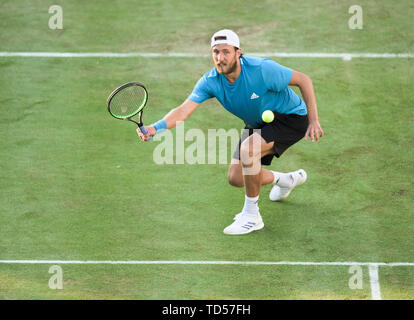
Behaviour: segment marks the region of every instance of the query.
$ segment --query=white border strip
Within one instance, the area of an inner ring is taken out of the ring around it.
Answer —
[[[377,262],[379,263],[365,262],[299,262],[277,261],[274,262],[270,261],[198,261],[162,260],[148,261],[144,260],[140,261],[136,261],[132,260],[128,261],[96,260],[0,260],[0,263],[7,264],[113,264],[118,265],[125,264],[136,265],[151,264],[155,265],[170,264],[207,265],[290,265],[313,266],[351,266],[355,265],[364,266],[388,266],[392,267],[401,266],[407,266],[414,267],[414,263],[402,262],[385,263]]]
[[[374,264],[370,264],[372,265],[369,265],[369,273],[371,289],[371,294],[372,300],[381,300],[381,296],[379,280],[378,269],[378,265]]]
[[[191,53],[124,53],[96,52],[86,53],[62,52],[0,52],[0,57],[44,57],[48,58],[52,57],[57,58],[88,58],[92,57],[99,58],[129,58],[134,57],[157,58],[167,58],[171,57],[176,58],[186,58],[207,57],[211,54]],[[299,58],[341,58],[345,60],[350,60],[353,58],[414,58],[414,53],[295,53],[273,52],[267,52],[259,53],[248,53],[252,56],[265,57],[276,57]]]

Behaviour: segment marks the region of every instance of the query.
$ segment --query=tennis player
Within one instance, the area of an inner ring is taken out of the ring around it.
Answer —
[[[214,97],[230,112],[244,121],[245,129],[238,146],[234,153],[228,172],[228,181],[232,186],[245,188],[245,199],[242,211],[234,217],[234,222],[224,229],[224,233],[232,235],[246,234],[264,227],[258,204],[261,185],[273,184],[270,194],[270,200],[277,201],[285,199],[293,189],[306,181],[307,175],[303,169],[287,173],[263,169],[261,165],[270,165],[274,157],[280,157],[285,150],[303,138],[310,138],[313,143],[325,134],[319,123],[315,96],[312,81],[307,75],[283,66],[270,59],[242,56],[239,38],[235,32],[225,29],[217,32],[211,37],[211,51],[214,67],[198,81],[189,97],[178,107],[174,108],[161,120],[147,127],[148,133],[144,135],[137,129],[138,134],[143,141],[147,141],[158,132],[175,127],[177,122],[184,121],[192,114],[203,101]],[[270,123],[263,123],[262,114],[266,109],[274,112],[274,120]],[[303,101],[289,86],[299,86]]]

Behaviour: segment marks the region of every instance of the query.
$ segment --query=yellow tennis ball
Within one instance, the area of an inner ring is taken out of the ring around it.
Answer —
[[[274,119],[274,114],[271,110],[267,110],[262,113],[262,120],[267,123],[271,123]]]

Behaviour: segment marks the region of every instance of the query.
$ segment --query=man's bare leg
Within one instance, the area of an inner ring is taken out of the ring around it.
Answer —
[[[245,234],[263,228],[264,224],[259,212],[258,203],[260,188],[263,182],[267,184],[273,182],[274,179],[271,171],[261,169],[261,158],[266,155],[273,153],[273,142],[267,143],[261,136],[255,133],[242,142],[240,149],[240,164],[236,164],[233,160],[231,169],[236,170],[242,169],[241,170],[243,181],[242,182],[246,189],[245,201],[242,214],[237,215],[234,223],[224,229],[224,233],[229,234]],[[240,179],[237,185],[241,184]],[[236,182],[232,180],[234,184]]]

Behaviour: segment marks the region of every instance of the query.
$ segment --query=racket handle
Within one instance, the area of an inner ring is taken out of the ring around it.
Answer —
[[[140,131],[145,135],[145,133],[146,135],[148,131],[146,130],[145,126],[139,126]],[[151,137],[149,137],[149,140],[151,140]]]

